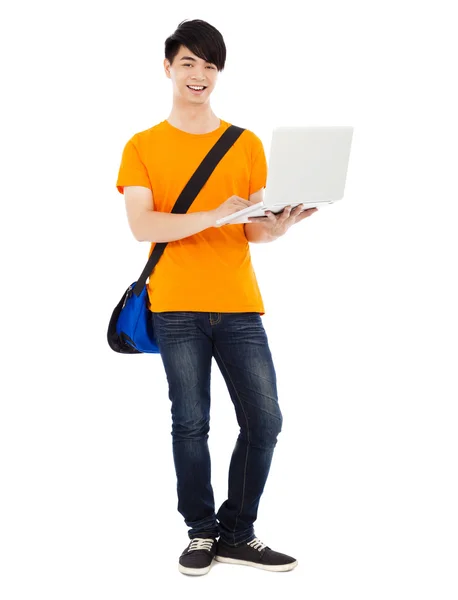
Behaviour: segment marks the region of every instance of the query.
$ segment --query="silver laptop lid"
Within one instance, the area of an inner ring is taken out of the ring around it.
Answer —
[[[274,128],[272,135],[267,182],[264,202],[268,205],[281,204],[287,205],[302,202],[332,202],[343,198],[353,131],[352,126],[311,126],[307,127],[285,126]]]

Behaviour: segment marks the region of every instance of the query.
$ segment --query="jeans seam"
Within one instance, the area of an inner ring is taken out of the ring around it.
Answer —
[[[242,495],[242,500],[240,510],[236,517],[233,534],[234,540],[235,544],[235,530],[237,525],[238,519],[243,509],[244,499],[245,495],[246,479],[247,466],[249,450],[250,446],[250,433],[248,423],[248,419],[245,412],[244,408],[237,391],[236,387],[224,362],[224,361],[215,344],[215,350],[217,353],[232,385],[235,391],[235,394],[242,410],[246,421],[247,431],[247,446],[245,463],[244,470],[243,480]]]
[[[219,324],[221,322],[222,318],[222,317],[221,313],[216,313],[218,316],[217,320],[214,323],[211,316],[212,313],[210,313],[210,324],[211,326],[215,326]]]

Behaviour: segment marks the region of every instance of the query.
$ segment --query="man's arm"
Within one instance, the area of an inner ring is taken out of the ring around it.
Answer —
[[[137,241],[160,242],[169,242],[179,240],[193,235],[214,226],[214,216],[211,211],[200,212],[185,214],[173,214],[154,211],[154,203],[152,191],[148,188],[141,186],[124,186],[124,192],[126,209],[129,226],[134,236]]]
[[[253,223],[245,223],[244,226],[245,235],[248,241],[254,243],[265,243],[273,241],[278,238],[270,236],[263,223]],[[263,201],[264,195],[264,188],[260,189],[249,196],[249,200],[254,203],[257,203]]]

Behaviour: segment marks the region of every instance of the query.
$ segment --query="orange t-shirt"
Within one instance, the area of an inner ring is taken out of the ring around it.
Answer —
[[[234,224],[216,228],[212,227],[189,237],[168,243],[147,284],[150,310],[154,312],[175,311],[219,312],[257,312],[264,315],[264,307],[251,259],[250,251],[243,224]],[[180,193],[205,156],[230,124],[222,120],[218,129],[207,134],[193,134],[182,131],[165,120],[150,128],[135,134],[124,147],[116,186],[119,192],[124,193],[124,186],[143,186],[153,190],[154,210],[170,213]],[[267,165],[262,142],[252,131],[245,130],[217,166],[189,209],[188,213],[215,209],[234,194],[247,200],[251,194],[266,186]],[[151,243],[150,255],[156,244]]]

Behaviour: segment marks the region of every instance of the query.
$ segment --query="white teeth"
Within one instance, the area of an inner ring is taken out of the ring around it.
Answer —
[[[189,88],[194,90],[199,91],[204,89],[204,86],[188,86]]]

